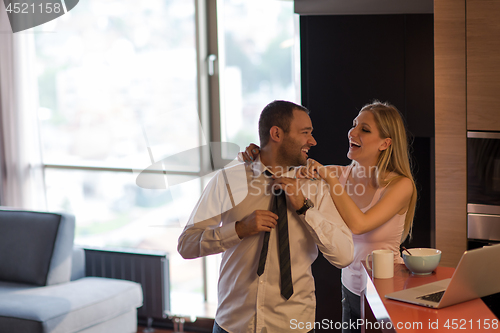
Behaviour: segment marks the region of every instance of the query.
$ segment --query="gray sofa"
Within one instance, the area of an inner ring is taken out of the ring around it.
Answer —
[[[0,333],[20,332],[25,333],[68,333],[73,332],[90,333],[137,332],[137,308],[142,305],[143,296],[140,284],[128,281],[94,277],[85,277],[85,255],[83,249],[73,248],[75,221],[72,215],[25,211],[0,208]]]

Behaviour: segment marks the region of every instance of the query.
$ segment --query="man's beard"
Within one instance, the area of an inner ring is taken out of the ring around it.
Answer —
[[[307,161],[302,154],[302,145],[286,135],[283,143],[278,150],[278,161],[280,165],[288,167],[298,166],[302,165],[306,165]],[[284,170],[285,173],[288,170]]]

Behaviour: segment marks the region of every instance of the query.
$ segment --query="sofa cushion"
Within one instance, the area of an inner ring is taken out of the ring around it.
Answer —
[[[78,332],[79,333],[115,333],[113,332],[122,333],[133,333],[137,332],[137,308],[129,312],[107,321],[97,325],[90,327]]]
[[[67,283],[43,287],[36,287],[6,282],[0,283],[0,332],[61,333],[79,332],[131,311],[142,305],[142,290],[140,284],[130,281],[93,277],[88,277]]]
[[[0,280],[37,285],[38,286],[50,285],[69,281],[71,273],[71,261],[74,233],[74,217],[66,214],[9,210],[1,209],[0,214]]]

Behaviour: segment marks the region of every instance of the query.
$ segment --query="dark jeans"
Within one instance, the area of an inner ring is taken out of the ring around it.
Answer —
[[[214,325],[212,333],[228,333],[228,332],[220,327],[217,323],[217,322],[214,321]]]
[[[357,325],[350,325],[357,322],[357,320],[361,318],[360,313],[360,296],[357,295],[348,290],[343,284],[342,287],[342,323],[343,321],[342,329],[342,333],[361,333],[361,327],[358,328]]]
[[[228,333],[228,332],[220,327],[217,323],[217,322],[214,321],[214,325],[212,333]],[[308,332],[309,333],[315,333],[314,329]]]

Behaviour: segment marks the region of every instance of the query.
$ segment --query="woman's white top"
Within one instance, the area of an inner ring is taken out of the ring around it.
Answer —
[[[366,280],[360,260],[365,260],[367,255],[374,250],[383,249],[392,250],[394,254],[394,263],[403,263],[399,250],[402,235],[404,228],[406,213],[401,215],[397,214],[389,220],[379,227],[369,232],[359,235],[352,235],[354,244],[354,260],[350,265],[342,269],[342,284],[349,290],[356,295],[360,295],[361,291],[366,287]],[[376,189],[373,199],[369,205],[360,210],[364,213],[375,205],[380,199],[382,192],[386,187]],[[350,165],[347,169],[339,178],[340,183],[345,187],[346,181],[354,165]]]

